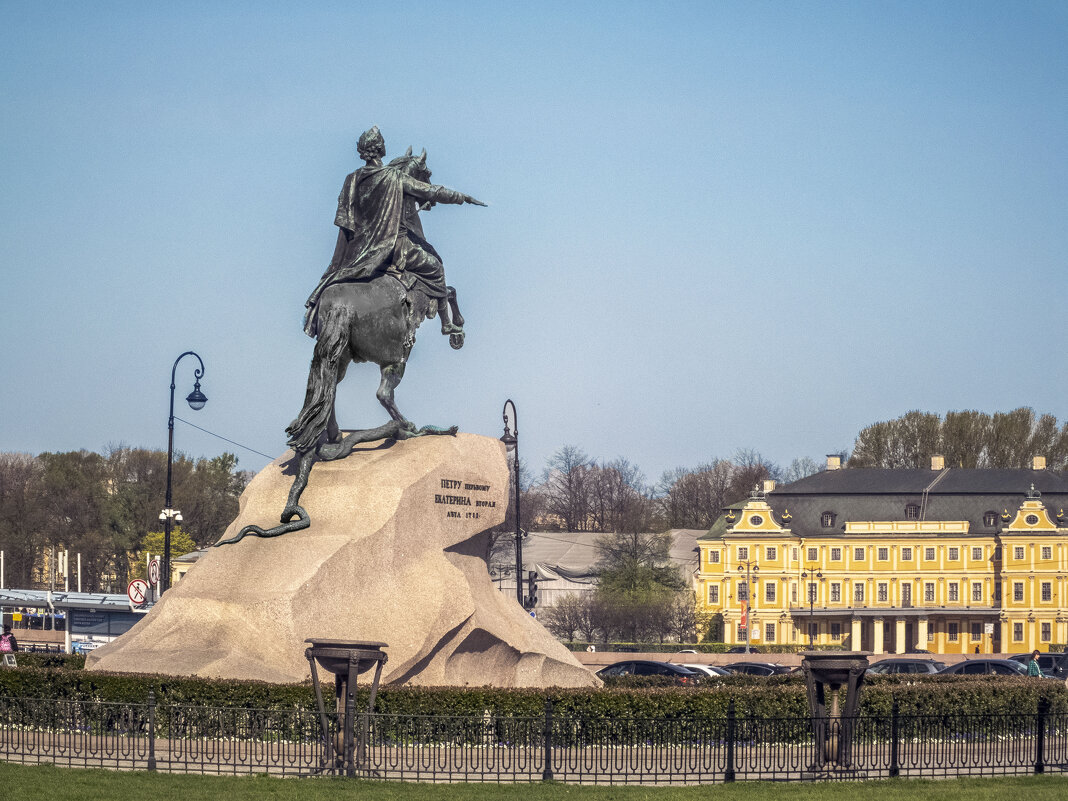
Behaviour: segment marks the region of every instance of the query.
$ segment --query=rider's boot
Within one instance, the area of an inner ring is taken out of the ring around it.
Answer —
[[[463,328],[454,324],[450,321],[448,303],[444,298],[437,301],[437,309],[441,322],[441,333],[446,336],[456,334],[463,333]]]

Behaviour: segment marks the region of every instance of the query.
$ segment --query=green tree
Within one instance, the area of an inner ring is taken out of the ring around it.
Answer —
[[[150,553],[154,557],[162,557],[165,545],[165,531],[155,531],[147,533],[142,539],[139,549],[136,553],[129,571],[131,578],[145,578],[146,574],[147,557]],[[197,544],[188,533],[179,526],[171,530],[171,559],[199,550]]]

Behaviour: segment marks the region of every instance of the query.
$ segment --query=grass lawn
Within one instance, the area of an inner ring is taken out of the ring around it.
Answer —
[[[157,801],[298,801],[457,801],[473,799],[521,799],[525,801],[608,801],[613,798],[622,801],[691,801],[696,797],[711,797],[719,801],[763,801],[771,794],[778,801],[989,801],[1020,797],[1030,801],[1061,801],[1068,793],[1068,777],[1052,776],[971,779],[938,781],[902,780],[855,783],[747,783],[694,787],[585,787],[557,784],[495,785],[463,784],[443,785],[336,779],[277,779],[264,776],[233,778],[73,769],[0,763],[0,794],[4,799],[60,801],[116,801],[122,799],[149,799]]]

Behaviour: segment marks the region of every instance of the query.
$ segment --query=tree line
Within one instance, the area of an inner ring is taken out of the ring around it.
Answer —
[[[102,454],[86,451],[38,454],[0,453],[0,548],[4,553],[5,585],[11,587],[48,586],[47,564],[53,572],[52,550],[69,550],[73,574],[76,554],[81,554],[83,592],[123,592],[130,578],[145,571],[139,555],[146,547],[155,549],[162,524],[158,518],[165,501],[167,452],[118,446]],[[213,543],[238,513],[238,497],[252,475],[237,470],[237,457],[226,453],[213,458],[192,459],[177,453],[173,461],[172,487],[173,506],[183,512],[184,529],[173,532],[174,554],[188,548],[189,541],[201,548]]]

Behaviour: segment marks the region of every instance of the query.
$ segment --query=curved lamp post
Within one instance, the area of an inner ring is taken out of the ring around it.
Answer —
[[[516,564],[516,596],[520,606],[524,605],[522,582],[522,537],[520,523],[520,494],[517,415],[515,403],[509,398],[504,405],[502,413],[504,424],[504,431],[501,440],[513,457],[515,493],[515,542]],[[511,406],[511,428],[509,422],[508,407]]]
[[[188,351],[181,354],[174,362],[170,386],[170,400],[168,424],[168,454],[166,488],[166,505],[160,514],[159,519],[164,522],[164,549],[161,580],[163,593],[169,589],[171,580],[170,559],[172,523],[183,521],[180,511],[172,508],[172,476],[175,378],[176,369],[180,361],[186,356],[193,355],[201,366],[194,371],[195,382],[193,390],[185,399],[193,411],[202,410],[208,399],[200,390],[200,381],[205,371],[201,357],[193,351]]]
[[[745,560],[738,567],[739,572],[744,570],[745,574],[746,597],[745,601],[747,605],[746,612],[746,632],[745,653],[750,654],[750,635],[753,623],[752,617],[753,607],[752,602],[753,598],[751,577],[759,572],[759,568],[755,561]]]
[[[806,590],[808,596],[810,611],[808,623],[808,630],[809,644],[810,650],[813,646],[813,628],[814,604],[817,588],[815,581],[808,581],[809,577],[821,581],[823,577],[821,572],[817,570],[811,573],[807,570],[803,570],[800,577],[805,584]]]

